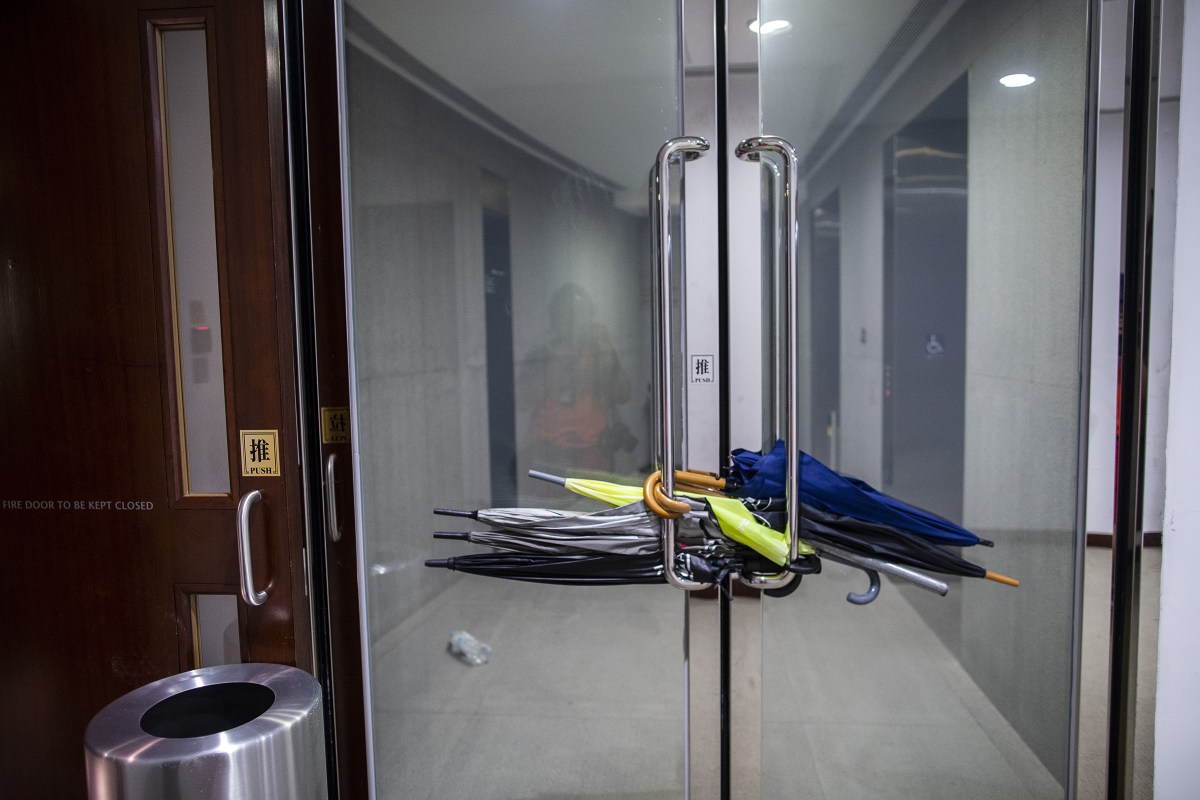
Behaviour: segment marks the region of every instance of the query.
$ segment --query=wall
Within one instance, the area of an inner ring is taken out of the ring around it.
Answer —
[[[1195,576],[1200,567],[1200,497],[1195,486],[1200,470],[1200,419],[1195,412],[1200,405],[1200,318],[1191,312],[1173,315],[1169,419],[1167,427],[1164,539],[1161,585],[1155,743],[1155,796],[1167,800],[1194,797],[1200,781],[1200,761],[1196,757],[1196,744],[1200,739],[1200,682],[1197,667],[1200,662],[1200,642],[1195,633],[1195,621],[1200,614],[1200,599],[1195,590]],[[1180,95],[1178,177],[1175,247],[1176,270],[1173,291],[1174,307],[1182,310],[1200,308],[1200,234],[1195,221],[1200,218],[1200,0],[1188,0],[1184,5],[1183,44],[1183,74]]]

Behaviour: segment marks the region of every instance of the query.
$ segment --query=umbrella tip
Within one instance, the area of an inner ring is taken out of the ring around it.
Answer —
[[[991,548],[995,546],[994,541],[980,538],[977,543],[978,545],[987,547]]]
[[[452,560],[448,558],[442,559],[427,559],[424,563],[426,567],[436,567],[453,569]]]
[[[469,539],[469,533],[463,532],[435,531],[433,534],[433,538],[438,539],[448,539],[465,540]],[[426,566],[429,566],[428,561]]]
[[[432,512],[436,515],[460,517],[475,519],[477,518],[477,512],[445,508],[435,508]]]
[[[985,574],[984,578],[1006,585],[1016,587],[1020,587],[1020,581],[1016,579],[988,570]]]
[[[566,479],[558,476],[536,470],[530,469],[528,472],[528,477],[553,483],[562,486],[566,486]]]

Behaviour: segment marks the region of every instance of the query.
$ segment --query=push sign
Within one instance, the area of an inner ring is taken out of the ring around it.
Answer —
[[[242,475],[248,477],[281,476],[278,454],[278,432],[274,430],[240,430]]]

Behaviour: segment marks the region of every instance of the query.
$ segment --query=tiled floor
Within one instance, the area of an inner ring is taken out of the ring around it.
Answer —
[[[663,587],[579,588],[525,585],[467,576],[381,639],[375,650],[374,681],[378,797],[383,798],[471,797],[500,799],[655,800],[683,797],[683,676],[680,661],[683,621],[681,594]],[[764,656],[763,798],[1006,798],[1062,798],[1061,787],[904,598],[885,583],[883,596],[869,608],[822,601],[819,614],[797,594],[766,609]],[[1090,550],[1087,557],[1084,691],[1079,798],[1102,796],[1105,677],[1095,667],[1105,665],[1108,551]],[[445,652],[448,633],[465,628],[493,647],[491,663],[468,667]],[[861,588],[859,575],[834,569],[821,576],[821,596]],[[1157,598],[1158,560],[1147,552],[1145,595]],[[1142,629],[1149,641],[1156,625],[1156,608]],[[1141,675],[1152,683],[1154,665],[1143,659]],[[1139,742],[1139,758],[1148,764],[1150,748]],[[1140,705],[1143,715],[1152,709],[1152,699]]]

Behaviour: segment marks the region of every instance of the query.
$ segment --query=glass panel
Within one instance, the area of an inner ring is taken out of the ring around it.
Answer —
[[[892,495],[960,522],[996,546],[965,548],[964,557],[1023,581],[1019,589],[971,578],[953,578],[945,598],[885,579],[879,600],[863,608],[845,603],[846,592],[866,590],[863,574],[829,563],[787,600],[764,600],[764,798],[796,793],[826,798],[1066,796],[1070,779],[1073,651],[1079,480],[1080,335],[1086,159],[1088,3],[1051,0],[810,4],[787,0],[761,0],[760,19],[790,21],[790,29],[759,36],[762,131],[791,140],[802,162],[802,284],[807,295],[804,353],[812,372],[800,400],[805,449]],[[1020,72],[1035,77],[1027,86],[1007,86],[1000,79]]]
[[[167,204],[167,235],[169,251],[176,366],[176,390],[182,422],[183,482],[185,495],[230,493],[228,441],[217,251],[206,33],[203,29],[168,29],[158,32],[163,125],[162,130]]]
[[[519,583],[425,567],[424,560],[484,552],[486,548],[431,538],[436,529],[483,529],[487,525],[431,515],[432,509],[521,505],[596,510],[599,505],[525,476],[527,469],[640,482],[651,462],[650,235],[646,179],[660,144],[678,133],[677,18],[673,2],[630,1],[568,6],[359,2],[345,7],[353,349],[374,769],[378,797],[676,797],[683,786],[683,596],[664,586],[596,588]],[[452,632],[464,631],[491,648],[487,662],[472,667],[447,651]]]
[[[190,596],[193,613],[193,644],[196,668],[228,664],[241,663],[237,595],[229,594],[194,594]]]

